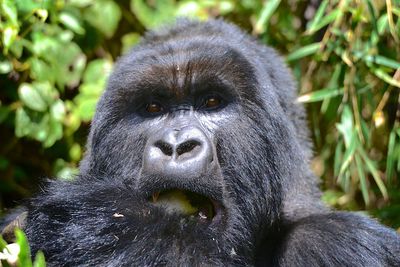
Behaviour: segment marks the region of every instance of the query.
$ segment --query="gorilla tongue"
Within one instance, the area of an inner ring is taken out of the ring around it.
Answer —
[[[198,219],[203,220],[212,220],[215,214],[213,203],[211,200],[204,196],[188,191],[176,189],[153,193],[152,198],[154,205],[162,207],[169,213],[176,213],[190,216],[197,215]]]

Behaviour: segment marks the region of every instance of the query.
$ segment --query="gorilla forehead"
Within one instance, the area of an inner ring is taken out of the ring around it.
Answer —
[[[125,98],[130,95],[137,97],[150,94],[164,94],[168,96],[180,98],[190,95],[194,95],[200,91],[210,90],[217,91],[221,90],[225,93],[240,97],[244,97],[251,101],[256,101],[257,80],[252,66],[248,60],[234,48],[226,44],[214,43],[212,39],[204,38],[200,40],[181,42],[173,41],[152,46],[144,44],[137,47],[119,61],[109,83],[109,90],[116,91]]]

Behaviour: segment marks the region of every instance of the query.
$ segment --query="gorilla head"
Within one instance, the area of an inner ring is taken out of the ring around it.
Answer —
[[[89,137],[86,156],[82,162],[79,177],[73,182],[52,182],[46,191],[30,203],[27,233],[34,251],[43,249],[50,265],[133,266],[149,266],[250,265],[258,263],[275,262],[284,226],[314,213],[328,212],[319,202],[314,178],[307,166],[310,151],[302,108],[295,103],[295,87],[289,72],[273,50],[257,43],[232,25],[220,21],[198,22],[183,20],[171,27],[147,34],[139,45],[118,61],[98,106]]]

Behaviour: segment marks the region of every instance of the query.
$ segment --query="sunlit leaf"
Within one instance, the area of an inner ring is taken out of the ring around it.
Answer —
[[[18,25],[17,14],[17,9],[14,1],[12,0],[3,0],[0,2],[1,4],[1,10],[2,16],[5,16],[8,22],[12,25],[16,26]]]
[[[386,187],[383,182],[381,178],[377,169],[374,164],[365,153],[361,149],[361,155],[364,161],[367,168],[373,177],[383,197],[387,200],[388,198],[388,193]]]
[[[41,9],[36,9],[35,12],[36,16],[38,17],[41,22],[45,22],[48,17],[48,11],[46,9],[40,8]]]
[[[335,146],[334,163],[334,175],[336,178],[339,174],[340,169],[343,155],[342,149],[343,151],[343,142],[344,141],[340,140],[339,141],[336,147]]]
[[[89,98],[87,97],[83,97],[85,98],[76,98],[77,105],[78,111],[79,117],[80,115],[81,120],[86,121],[90,121],[94,115],[98,99],[97,97],[93,97]]]
[[[311,55],[317,52],[320,48],[320,44],[318,41],[317,43],[313,43],[300,48],[293,52],[289,54],[286,58],[286,59],[288,62],[300,59],[301,58]]]
[[[42,97],[41,95],[35,87],[30,84],[26,83],[24,83],[19,87],[18,94],[19,92],[19,97],[24,104],[25,105],[33,110],[38,111],[44,111],[47,109],[47,105],[45,101]]]
[[[372,72],[378,77],[389,84],[397,87],[400,88],[400,82],[394,79],[383,70],[379,68],[371,68]]]
[[[62,125],[63,124],[58,121],[57,121],[50,117],[50,118],[47,125],[48,130],[47,131],[47,135],[45,139],[46,140],[42,140],[44,148],[45,147],[50,147],[58,140],[62,138],[63,130]]]
[[[347,105],[345,106],[344,106],[341,119],[341,123],[337,124],[336,125],[337,129],[341,132],[343,136],[345,141],[346,147],[349,147],[351,142],[353,138],[354,131],[353,130],[353,115],[349,106]]]
[[[45,257],[43,253],[43,252],[40,251],[36,254],[35,259],[33,265],[33,267],[46,267]]]
[[[65,116],[66,110],[65,112],[65,107],[63,101],[59,100],[55,101],[53,105],[52,105],[50,109],[51,117],[57,121],[62,122]]]
[[[396,133],[393,131],[391,131],[389,135],[388,149],[387,153],[386,168],[386,174],[388,181],[392,181],[390,180],[392,179],[395,166],[396,156],[394,152],[395,152],[396,140]],[[397,160],[400,160],[400,158],[397,158]],[[400,155],[396,155],[399,157]]]
[[[4,53],[7,54],[7,52],[10,47],[16,38],[18,33],[18,29],[14,26],[7,26],[3,31],[2,37],[3,37]]]
[[[339,173],[339,175],[342,175],[348,168],[353,159],[355,153],[358,146],[357,139],[353,137],[355,137],[355,133],[353,133],[351,140],[347,147],[343,157],[342,162]]]
[[[175,16],[175,1],[171,0],[155,0],[151,3],[148,3],[148,1],[140,0],[130,0],[130,6],[131,10],[136,16],[143,25],[147,28],[152,28],[159,25],[163,23],[171,22]]]
[[[313,23],[310,27],[306,32],[306,34],[312,34],[329,24],[336,20],[339,15],[341,15],[341,11],[340,9],[336,9],[320,19],[318,22]]]
[[[20,252],[18,256],[19,266],[29,267],[33,266],[32,265],[30,254],[30,250],[26,235],[20,230],[18,228],[15,232],[16,239],[16,243],[20,246]]]
[[[121,11],[119,7],[115,2],[108,0],[97,0],[99,1],[94,1],[92,5],[86,10],[84,14],[84,18],[92,25],[101,32],[107,37],[111,37],[114,33],[116,29],[121,18]]]
[[[88,65],[83,75],[83,81],[85,84],[92,83],[97,83],[99,82],[103,84],[103,83],[111,72],[112,67],[112,63],[108,60],[104,59],[98,59],[91,61]]]
[[[137,33],[130,33],[125,35],[121,38],[122,46],[122,53],[124,54],[128,52],[134,45],[138,43],[140,39],[140,35]]]
[[[263,33],[266,30],[267,24],[269,20],[279,5],[281,1],[279,0],[271,0],[269,1],[265,1],[262,9],[261,10],[260,15],[255,25],[254,30],[257,34]]]
[[[75,161],[79,161],[81,159],[82,155],[82,151],[81,146],[77,143],[76,143],[72,145],[69,151],[69,155],[72,160]]]
[[[305,94],[299,97],[298,97],[297,101],[303,103],[309,103],[319,101],[337,96],[343,94],[343,89],[327,88]]]
[[[388,30],[388,25],[387,14],[383,14],[378,20],[377,24],[378,30],[378,32],[381,36],[385,31],[387,28]]]
[[[7,60],[3,60],[1,61],[0,62],[0,74],[5,74],[11,72],[13,70],[13,66],[11,62]]]
[[[78,34],[83,34],[85,33],[85,29],[82,27],[80,22],[73,14],[66,12],[62,12],[61,14],[60,12],[59,18],[60,22],[64,24],[64,25]]]
[[[374,55],[376,56],[370,55],[368,55],[361,58],[368,63],[373,63],[391,68],[396,69],[400,68],[400,62],[397,61],[380,55]]]
[[[18,108],[16,112],[15,123],[15,134],[17,137],[21,137],[25,136],[29,134],[31,130],[30,128],[31,122],[29,117],[26,111],[22,108]]]
[[[355,158],[356,166],[360,184],[362,196],[366,205],[369,206],[370,202],[368,185],[367,184],[367,179],[365,175],[364,169],[359,155],[357,154],[356,153]]]
[[[1,235],[0,236],[0,251],[1,251],[7,246],[7,242],[3,239]]]

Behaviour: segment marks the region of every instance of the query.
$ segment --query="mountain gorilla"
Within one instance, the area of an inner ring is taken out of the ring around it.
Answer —
[[[109,79],[107,88],[99,102],[88,141],[87,152],[81,164],[79,177],[72,182],[52,181],[45,191],[30,202],[26,230],[33,252],[43,250],[50,266],[361,266],[400,266],[400,237],[393,231],[361,215],[331,211],[320,202],[316,179],[309,168],[311,150],[303,108],[296,103],[295,85],[292,77],[279,56],[271,49],[260,44],[234,26],[219,20],[204,22],[181,20],[172,26],[148,33],[132,51],[118,61]]]

